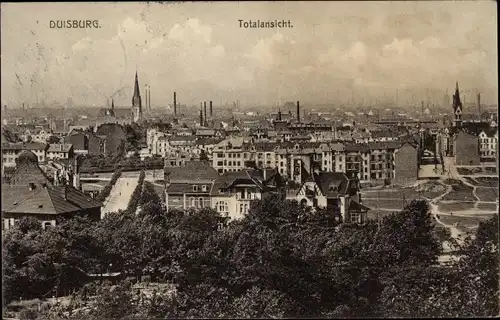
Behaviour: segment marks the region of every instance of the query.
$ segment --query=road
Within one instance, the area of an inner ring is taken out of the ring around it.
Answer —
[[[104,202],[104,206],[101,212],[101,218],[104,218],[108,213],[126,209],[129,201],[138,183],[138,176],[136,177],[120,177],[112,189],[109,195]]]

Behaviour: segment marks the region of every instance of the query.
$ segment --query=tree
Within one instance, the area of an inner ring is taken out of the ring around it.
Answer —
[[[47,139],[47,143],[52,144],[56,144],[60,143],[60,138],[54,135],[50,135]]]
[[[204,150],[201,150],[200,155],[200,161],[209,161],[209,160],[208,156]]]

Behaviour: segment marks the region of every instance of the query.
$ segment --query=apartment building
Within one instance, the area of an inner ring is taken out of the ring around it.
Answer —
[[[244,159],[244,155],[245,156],[249,157],[248,153],[244,154],[243,149],[243,138],[234,138],[230,139],[226,139],[214,146],[212,156],[212,167],[216,170],[221,174],[228,172],[233,172],[242,170],[245,166],[244,161],[250,159]]]
[[[464,131],[459,131],[454,137],[454,149],[455,163],[458,165],[480,165],[480,152],[479,141],[478,137],[474,135]]]
[[[7,167],[16,167],[16,160],[20,154],[24,151],[29,151],[33,152],[36,156],[39,163],[45,163],[47,159],[46,158],[46,152],[48,148],[48,144],[44,143],[33,142],[29,143],[2,143],[2,168]]]
[[[479,135],[479,152],[481,157],[483,161],[495,161],[496,159],[497,152],[498,134],[498,130],[495,128],[486,129],[481,131]]]

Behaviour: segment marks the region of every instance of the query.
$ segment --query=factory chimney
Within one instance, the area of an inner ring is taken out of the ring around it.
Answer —
[[[479,117],[480,122],[481,120],[481,110],[480,97],[480,93],[478,93],[477,96],[477,102]]]
[[[177,113],[177,109],[176,98],[176,93],[175,91],[173,97],[174,111],[174,115],[178,114]]]
[[[200,108],[199,116],[200,120],[200,126],[203,126],[203,112]]]
[[[297,122],[300,123],[300,105],[298,100],[297,103]]]
[[[421,101],[421,113],[423,116],[424,112],[424,101]]]
[[[209,107],[210,117],[213,117],[213,110],[212,101],[209,102]]]
[[[207,115],[207,109],[206,100],[204,103],[204,119],[206,123]]]
[[[145,84],[145,99],[146,109],[148,106],[148,86],[149,85]]]
[[[148,93],[149,97],[148,95],[149,110],[151,110],[151,97],[150,92],[151,94],[151,89],[149,85]]]

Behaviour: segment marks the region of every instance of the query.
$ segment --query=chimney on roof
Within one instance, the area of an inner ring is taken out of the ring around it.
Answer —
[[[298,100],[297,102],[297,107],[296,105],[297,109],[297,122],[300,123],[300,105]]]
[[[29,183],[28,186],[29,186],[29,190],[31,191],[35,190],[36,187],[34,183]]]
[[[176,96],[176,92],[174,92],[173,100],[174,106],[174,115],[178,114],[177,113],[177,109]]]
[[[210,117],[214,116],[213,115],[213,110],[212,101],[209,102],[209,107]]]

